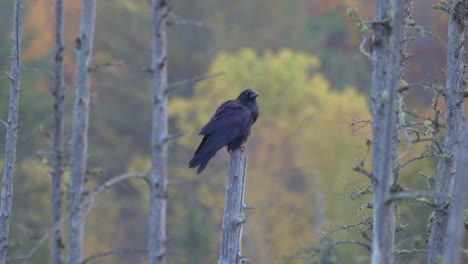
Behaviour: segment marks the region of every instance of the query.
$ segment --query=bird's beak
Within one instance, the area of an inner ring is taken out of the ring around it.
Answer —
[[[253,99],[259,96],[259,93],[255,92],[253,92],[250,96],[251,99]]]

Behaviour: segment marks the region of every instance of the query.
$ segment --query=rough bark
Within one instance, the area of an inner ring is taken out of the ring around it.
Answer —
[[[54,132],[53,136],[52,181],[52,214],[51,253],[51,264],[60,264],[61,253],[63,245],[62,240],[61,208],[62,206],[62,191],[61,187],[62,183],[63,167],[63,143],[64,127],[63,123],[64,103],[64,67],[63,63],[64,45],[64,23],[63,0],[56,0],[55,11],[55,44],[54,51],[55,55],[54,82],[54,88],[53,92],[54,100]]]
[[[448,208],[449,204],[446,197],[453,195],[454,189],[455,176],[457,171],[457,160],[459,153],[463,127],[463,114],[464,108],[463,101],[464,97],[463,88],[463,73],[464,65],[463,60],[465,35],[464,34],[468,12],[468,3],[464,0],[452,0],[450,3],[450,11],[448,27],[446,86],[443,93],[445,100],[445,107],[446,129],[442,146],[442,151],[439,156],[436,170],[435,183],[436,192],[444,195],[434,197],[436,208],[434,214],[430,236],[428,244],[428,263],[436,263],[443,255],[447,242]]]
[[[92,55],[95,18],[95,0],[82,0],[79,37],[76,40],[76,54],[77,58],[76,67],[77,73],[73,116],[70,163],[70,178],[68,190],[67,215],[67,264],[80,263],[83,251],[83,235],[84,220],[83,222],[82,198],[84,181],[87,165],[87,149],[88,133],[89,111],[90,96],[89,77],[89,67]]]
[[[452,199],[453,203],[449,211],[449,217],[447,229],[447,236],[448,240],[447,249],[444,255],[444,264],[462,264],[462,250],[464,243],[464,209],[466,197],[465,192],[468,188],[468,128],[468,122],[466,122],[462,148],[460,154],[458,165],[457,175],[455,181],[455,193]]]
[[[6,262],[10,224],[13,193],[13,178],[15,170],[16,154],[17,142],[19,123],[19,111],[20,81],[21,55],[23,8],[22,0],[15,0],[14,7],[14,11],[12,35],[11,68],[9,76],[10,80],[10,95],[5,149],[4,166],[3,172],[0,215],[0,263],[3,264]]]
[[[168,7],[168,1],[164,0],[151,0],[152,16],[152,60],[151,64],[153,101],[152,112],[152,127],[151,142],[152,162],[151,169],[148,180],[150,192],[149,209],[148,264],[164,264],[166,261],[166,213],[167,188],[167,167],[168,145],[167,147],[168,133],[167,104],[167,91],[168,87],[167,76],[167,43],[166,26]]]
[[[219,260],[218,259],[218,264],[240,264],[243,258],[241,251],[241,245],[243,224],[246,220],[244,210],[245,205],[244,200],[246,173],[246,157],[238,149],[232,152],[228,171],[228,175],[226,185],[225,203],[222,227],[222,236]]]
[[[389,21],[390,2],[386,0],[381,0],[376,2],[376,12],[374,28],[374,33],[372,41],[372,86],[371,101],[372,123],[372,132],[373,136],[372,145],[372,176],[374,209],[373,214],[374,223],[373,228],[372,263],[390,263],[384,261],[386,253],[385,250],[393,247],[393,234],[385,235],[386,231],[394,226],[394,210],[392,206],[384,208],[384,201],[391,179],[388,170],[384,171],[383,163],[387,162],[391,162],[390,159],[384,159],[384,154],[389,152],[389,148],[385,149],[383,142],[385,107],[385,101],[388,96],[385,86],[385,80],[387,79],[388,71],[387,66],[389,62],[390,50],[390,45],[389,41],[390,33],[390,25],[385,21]]]
[[[403,12],[404,0],[395,0],[393,20],[390,16],[391,2],[386,0],[377,1],[375,22],[373,26],[374,32],[372,44],[372,95],[371,99],[373,140],[372,145],[372,159],[373,169],[372,173],[373,195],[373,202],[374,206],[373,217],[372,263],[376,264],[393,263],[393,251],[395,223],[395,213],[394,204],[386,202],[394,177],[392,169],[397,156],[398,143],[396,115],[394,110],[396,91],[401,75],[401,60],[400,55],[402,35]]]

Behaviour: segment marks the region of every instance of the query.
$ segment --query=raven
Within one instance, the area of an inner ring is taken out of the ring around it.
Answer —
[[[259,94],[251,89],[246,89],[234,100],[229,100],[225,102],[219,107],[206,125],[202,129],[199,134],[204,136],[200,144],[189,163],[189,168],[196,168],[198,165],[197,174],[200,174],[205,168],[207,164],[223,146],[227,146],[228,152],[241,148],[242,144],[246,142],[251,130],[251,126],[256,122],[259,114],[256,98]]]

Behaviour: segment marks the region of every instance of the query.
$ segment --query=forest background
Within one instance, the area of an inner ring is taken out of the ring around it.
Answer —
[[[373,214],[365,206],[370,198],[355,195],[368,190],[369,180],[351,169],[364,159],[370,167],[366,154],[370,139],[369,113],[370,67],[368,59],[358,51],[362,36],[354,19],[347,16],[347,8],[356,8],[363,19],[371,19],[375,8],[372,0],[259,0],[253,1],[179,0],[169,18],[169,82],[173,84],[169,102],[170,130],[186,134],[170,143],[169,174],[170,181],[168,207],[169,263],[215,263],[218,253],[224,189],[228,156],[224,150],[220,152],[202,175],[197,176],[186,166],[200,139],[197,133],[221,102],[236,95],[245,87],[259,91],[260,118],[247,145],[248,165],[246,202],[255,206],[244,229],[244,250],[254,263],[283,263],[300,250],[320,243],[325,231],[335,239],[360,237],[360,227],[342,226],[360,222]],[[149,171],[149,146],[151,115],[150,79],[143,69],[149,65],[151,17],[147,1],[98,1],[93,64],[112,64],[92,73],[92,94],[89,145],[87,187],[92,187],[124,171]],[[53,100],[50,90],[52,85],[54,4],[52,0],[25,0],[22,89],[17,168],[9,255],[25,253],[50,229],[50,156]],[[146,248],[147,206],[148,195],[143,183],[137,179],[122,183],[98,196],[95,205],[86,220],[85,256],[114,248],[127,249]],[[412,56],[406,67],[406,81],[434,80],[444,81],[442,70],[445,64],[445,46],[438,38],[423,33],[407,47]],[[72,96],[74,88],[74,42],[78,32],[80,1],[65,1],[66,31],[65,67],[66,97],[66,143],[70,138]],[[398,207],[398,219],[407,225],[397,236],[401,242],[411,237],[411,244],[397,244],[398,249],[413,248],[415,243],[425,243],[426,227],[431,210],[416,203],[405,203]],[[436,1],[418,0],[414,2],[413,19],[423,28],[445,39],[447,24],[446,14],[431,8]],[[405,188],[417,189],[425,186],[427,181],[417,173],[434,171],[434,160],[426,159],[410,165],[400,177]],[[431,111],[431,94],[423,90],[407,93],[406,106],[422,115]],[[338,257],[342,263],[358,262],[369,253],[363,248],[349,245],[337,247]],[[10,36],[12,1],[0,1],[0,36]],[[143,263],[146,257],[144,253],[101,258],[98,263]],[[0,40],[0,70],[5,73],[9,67],[10,38],[5,37]],[[8,78],[0,78],[0,117],[6,117],[8,109]],[[48,243],[44,243],[32,259],[33,263],[46,263],[49,258]],[[183,84],[184,80],[209,74],[217,76],[197,83]],[[415,156],[424,150],[423,144],[412,149]],[[412,256],[407,262],[423,261],[424,256]],[[5,130],[0,129],[0,138],[5,138]],[[299,264],[308,260],[294,260]]]

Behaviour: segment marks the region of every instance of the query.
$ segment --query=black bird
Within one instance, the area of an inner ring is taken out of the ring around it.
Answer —
[[[251,126],[256,122],[259,112],[256,97],[260,94],[250,89],[246,89],[234,100],[229,100],[225,102],[219,107],[206,125],[202,129],[199,134],[204,136],[200,144],[189,163],[189,168],[196,168],[198,165],[197,174],[201,173],[205,168],[210,159],[214,157],[215,155],[222,147],[227,146],[228,152],[241,148],[242,144],[246,142],[251,130]]]

